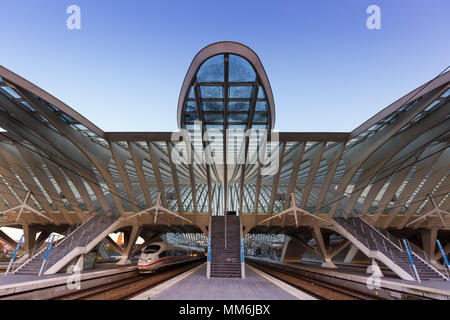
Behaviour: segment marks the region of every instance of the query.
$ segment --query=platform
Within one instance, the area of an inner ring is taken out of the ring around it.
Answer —
[[[424,281],[420,282],[403,280],[392,276],[385,276],[380,279],[380,285],[381,289],[392,290],[392,298],[398,298],[395,293],[400,293],[409,294],[426,298],[445,300],[450,300],[450,281]],[[372,275],[359,271],[353,270],[344,266],[334,269],[323,267],[319,265],[314,266],[310,263],[305,264],[299,263],[282,263],[267,259],[261,259],[249,258],[252,259],[258,261],[259,260],[276,264],[292,267],[312,273],[315,278],[328,281],[335,279],[336,283],[342,283],[342,280],[346,280],[350,283],[367,285],[368,278]]]
[[[274,278],[263,273],[249,266],[246,266],[246,275],[245,279],[237,278],[206,278],[206,263],[173,279],[141,294],[135,297],[133,300],[315,300],[315,298]]]
[[[42,295],[43,290],[54,288],[51,290],[61,292],[67,290],[67,283],[72,279],[75,274],[57,273],[58,274],[40,276],[36,275],[8,275],[0,274],[0,300],[7,296],[14,294],[18,294],[36,291],[37,299],[44,299],[45,297],[39,294],[40,291]],[[79,280],[81,283],[91,281],[109,276],[115,275],[119,276],[126,273],[137,271],[137,268],[135,264],[121,265],[116,265],[116,263],[103,263],[97,265],[95,269],[86,270],[79,273]],[[33,295],[30,295],[30,299],[33,299]]]

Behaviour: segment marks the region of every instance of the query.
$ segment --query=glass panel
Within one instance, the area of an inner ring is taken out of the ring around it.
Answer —
[[[228,105],[228,111],[243,111],[248,112],[250,108],[250,102],[229,102]]]
[[[200,68],[197,74],[197,80],[200,82],[224,82],[224,55],[218,55],[213,57],[212,57],[205,61]]]
[[[264,90],[262,86],[259,86],[258,94],[257,98],[260,99],[265,99],[265,95]]]
[[[27,108],[25,109],[29,109],[28,110],[33,112],[36,111],[29,103],[25,101],[21,101],[21,104]]]
[[[223,130],[223,125],[215,124],[209,124],[205,125],[205,128],[206,130],[213,129]]]
[[[198,117],[196,113],[191,113],[193,114],[186,114],[185,119],[186,122],[190,122],[197,121],[198,119]]]
[[[236,129],[236,130],[238,129],[245,130],[246,126],[247,125],[240,124],[238,125],[234,124],[230,124],[228,127],[231,129]]]
[[[223,98],[223,87],[221,86],[200,86],[201,98]]]
[[[267,111],[267,102],[265,101],[257,101],[256,104],[255,111]]]
[[[449,96],[450,96],[450,88],[445,92],[443,93],[441,97],[445,98]]]
[[[228,120],[230,122],[247,122],[248,120],[248,114],[234,113],[229,113]]]
[[[267,125],[261,125],[257,124],[259,125],[252,125],[252,128],[257,130],[266,129],[267,129]]]
[[[7,93],[15,99],[20,99],[21,97],[15,90],[7,86],[2,86],[1,89]]]
[[[256,122],[266,122],[268,121],[268,117],[267,114],[255,114],[254,117],[253,121]]]
[[[201,104],[203,104],[203,110],[206,111],[219,111],[223,112],[224,108],[223,102],[219,101],[205,101]]]
[[[195,96],[193,86],[191,86],[189,91],[188,98],[195,99]]]
[[[229,82],[252,82],[256,80],[256,74],[253,68],[247,60],[241,57],[236,55],[230,54],[229,57]]]
[[[251,97],[253,86],[230,86],[229,91],[229,97],[232,98],[251,98]]]
[[[188,112],[195,112],[196,110],[196,103],[194,102],[188,101],[187,103],[186,101],[186,106],[185,111]]]
[[[205,113],[204,115],[205,121],[212,122],[223,122],[223,114],[221,113]]]
[[[59,117],[64,121],[67,123],[77,123],[77,121],[68,115],[67,115],[63,113],[59,114]]]

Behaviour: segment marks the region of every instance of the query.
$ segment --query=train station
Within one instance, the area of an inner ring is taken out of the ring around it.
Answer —
[[[276,130],[276,108],[269,78],[257,54],[246,45],[235,42],[217,42],[204,47],[192,60],[182,84],[177,107],[178,132],[105,132],[66,104],[7,68],[0,67],[0,125],[5,131],[0,134],[0,227],[19,230],[22,238],[14,240],[4,231],[0,231],[0,244],[10,249],[0,279],[0,300],[39,299],[226,300],[309,300],[450,299],[449,265],[450,237],[450,205],[448,184],[450,164],[450,71],[424,81],[422,85],[396,100],[350,132],[285,132]]]

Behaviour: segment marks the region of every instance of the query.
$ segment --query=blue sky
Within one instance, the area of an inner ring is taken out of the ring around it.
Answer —
[[[351,131],[374,114],[400,97],[433,77],[450,64],[449,18],[450,4],[448,0],[415,1],[409,0],[384,1],[380,0],[302,1],[226,1],[198,0],[194,1],[42,0],[1,0],[0,25],[2,32],[2,43],[0,49],[0,64],[19,74],[54,95],[106,131],[170,131],[176,129],[176,110],[179,92],[186,72],[195,54],[203,47],[213,42],[225,40],[237,41],[248,45],[259,55],[270,80],[276,104],[276,128],[282,131]],[[81,30],[66,29],[66,8],[73,3],[81,7]],[[366,29],[367,8],[371,3],[381,7],[381,30]]]

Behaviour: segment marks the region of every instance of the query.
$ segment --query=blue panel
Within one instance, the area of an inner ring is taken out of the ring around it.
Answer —
[[[201,98],[223,98],[223,87],[221,86],[200,86],[200,90]]]
[[[229,82],[254,82],[256,79],[256,74],[253,68],[249,62],[245,59],[241,57],[236,55],[230,54],[229,57]]]
[[[250,109],[250,102],[229,102],[228,105],[228,111],[243,111],[248,112]]]
[[[205,101],[201,104],[203,105],[203,110],[206,111],[214,111],[223,112],[224,108],[223,102],[219,101]]]
[[[24,107],[30,111],[34,112],[35,111],[36,111],[29,103],[25,101],[21,101],[21,103]]]
[[[185,116],[185,120],[186,122],[190,122],[197,121],[198,119],[198,117],[196,113],[192,113],[194,114],[186,114]]]
[[[246,126],[247,125],[239,124],[240,125],[235,124],[231,124],[227,127],[230,129],[236,129],[245,130]]]
[[[187,103],[186,101],[186,106],[185,111],[188,112],[195,112],[197,110],[196,107],[196,103],[192,101],[188,101]]]
[[[223,122],[224,116],[223,118],[223,113],[205,113],[204,116],[205,121],[210,122]]]
[[[195,96],[193,86],[191,86],[189,91],[188,98],[193,99],[195,99]]]
[[[6,92],[15,99],[20,99],[21,97],[15,90],[7,86],[2,86],[1,89],[5,92]]]
[[[258,94],[257,98],[260,99],[265,99],[265,94],[264,90],[262,86],[259,86]]]
[[[255,111],[266,111],[268,110],[267,106],[267,102],[265,101],[257,101],[256,104]]]
[[[229,97],[232,98],[251,98],[253,86],[230,86],[229,91]]]
[[[197,78],[198,82],[224,82],[224,55],[218,55],[213,57],[212,57],[205,61],[200,68],[197,74]]]
[[[267,114],[255,114],[253,120],[253,122],[266,122],[268,121],[268,117]]]
[[[223,125],[216,124],[213,124],[209,125],[205,125],[205,128],[206,130],[213,129],[223,130]]]
[[[228,120],[230,122],[247,122],[248,120],[248,114],[237,113],[233,114],[234,113],[229,113]]]

